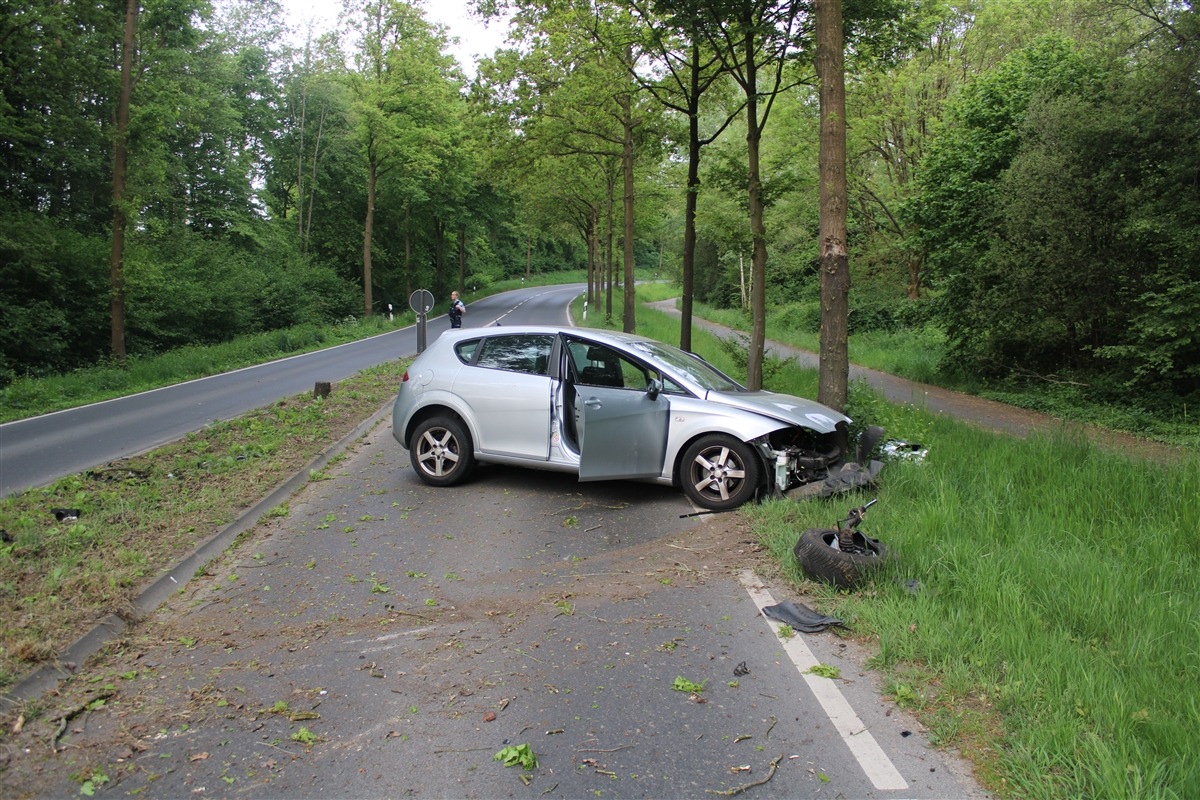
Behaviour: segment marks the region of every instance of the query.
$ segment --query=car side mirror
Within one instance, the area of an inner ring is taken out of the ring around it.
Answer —
[[[657,379],[651,379],[647,386],[646,393],[649,400],[653,401],[657,399],[662,390],[662,383]]]

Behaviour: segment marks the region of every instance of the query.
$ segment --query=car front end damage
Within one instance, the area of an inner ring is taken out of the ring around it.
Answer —
[[[849,459],[849,422],[839,421],[834,430],[822,433],[799,425],[776,430],[752,442],[762,461],[770,495],[798,499],[828,497],[845,492],[873,487],[883,467],[883,462],[869,458],[885,432],[881,427],[871,426],[860,434],[854,460]]]

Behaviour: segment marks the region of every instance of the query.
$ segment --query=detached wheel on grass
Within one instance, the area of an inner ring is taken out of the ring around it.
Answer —
[[[457,420],[447,417],[434,417],[420,423],[414,431],[410,444],[410,461],[419,478],[428,484],[441,487],[454,485],[465,479],[474,466],[473,447],[469,433]]]
[[[803,570],[811,578],[829,583],[840,588],[851,589],[863,582],[887,561],[887,548],[880,542],[855,531],[853,535],[855,544],[865,551],[861,553],[845,552],[836,548],[838,530],[830,528],[811,528],[803,532],[794,548],[794,554]]]

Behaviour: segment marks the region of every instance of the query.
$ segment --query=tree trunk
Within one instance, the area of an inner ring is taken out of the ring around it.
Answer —
[[[760,156],[761,128],[758,116],[757,87],[757,65],[755,61],[754,32],[748,32],[745,41],[745,55],[748,176],[748,198],[752,243],[752,256],[750,286],[752,317],[751,339],[747,365],[747,387],[754,390],[762,389],[765,337],[765,266],[767,257],[766,238],[760,169]]]
[[[624,225],[623,230],[623,278],[624,282],[623,303],[623,331],[629,333],[636,332],[636,308],[634,266],[634,224],[635,220],[634,199],[634,158],[633,137],[634,123],[632,117],[632,97],[628,94],[621,94],[620,101],[622,114],[623,136],[622,154],[623,174]],[[626,54],[631,62],[632,54]]]
[[[372,248],[373,222],[375,206],[377,175],[377,162],[373,159],[368,160],[368,169],[367,206],[364,226],[363,251],[364,316],[369,318],[372,313],[373,304],[372,289]]]
[[[613,180],[610,176],[607,180],[607,206],[605,244],[604,282],[605,298],[605,319],[611,322],[613,311],[613,279],[615,255],[614,250],[615,233],[614,224],[615,187]]]
[[[406,204],[405,209],[404,252],[404,272],[405,298],[410,297],[413,291],[412,280],[411,260],[412,254],[411,229],[411,207]]]
[[[589,241],[588,266],[588,292],[587,301],[595,314],[599,296],[598,288],[599,262],[600,247],[599,240],[600,223],[599,218],[599,208],[592,206],[588,212]]]
[[[301,243],[301,251],[304,252],[304,152],[308,86],[305,80],[301,93],[300,119],[297,129],[297,234]]]
[[[116,133],[113,146],[112,221],[112,244],[110,256],[111,347],[114,357],[124,362],[126,355],[124,328],[125,322],[125,294],[123,264],[123,253],[127,220],[125,200],[128,152],[128,131],[133,77],[132,73],[139,0],[127,0],[122,47],[121,79],[116,122]]]
[[[696,215],[698,195],[700,185],[699,170],[701,149],[699,131],[700,67],[700,50],[698,42],[693,36],[690,76],[690,84],[688,114],[689,131],[688,148],[688,167],[685,204],[685,222],[682,259],[682,286],[680,344],[681,349],[691,352],[692,348],[691,335],[693,311],[695,250],[696,246]]]
[[[924,258],[923,254],[911,254],[908,259],[908,276],[907,295],[909,299],[916,300],[921,298],[921,274]]]
[[[842,15],[841,0],[815,0],[816,48],[816,70],[819,83],[820,118],[819,189],[820,290],[821,302],[820,357],[818,400],[836,410],[844,410],[848,396],[848,299],[850,280],[846,239],[847,189],[845,170],[846,158],[846,137]]]
[[[319,155],[323,133],[323,126],[327,113],[327,107],[322,105],[316,137],[313,147],[312,166],[309,187],[309,196],[307,210],[307,219],[303,226],[302,251],[307,254],[312,222],[318,171]]]
[[[433,228],[434,236],[434,280],[435,288],[440,292],[448,289],[450,283],[444,271],[445,255],[445,225],[441,218],[435,216]]]
[[[465,228],[461,228],[459,233],[458,242],[458,290],[460,294],[465,293],[466,255],[466,233]]]

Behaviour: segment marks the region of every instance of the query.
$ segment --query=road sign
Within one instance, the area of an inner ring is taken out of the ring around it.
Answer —
[[[429,290],[423,289],[418,289],[411,294],[410,299],[410,307],[417,315],[425,315],[431,310],[434,304],[434,296]]]

